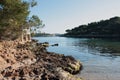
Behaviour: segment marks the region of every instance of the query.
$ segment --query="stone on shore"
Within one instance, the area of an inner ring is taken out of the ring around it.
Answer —
[[[19,41],[15,40],[17,41],[4,41],[0,42],[0,74],[0,80],[82,80],[72,74],[76,74],[81,70],[82,66],[80,62],[80,61],[75,60],[72,56],[65,56],[62,54],[58,54],[50,52],[49,53],[46,49],[46,46],[44,46],[40,43],[38,43],[34,40],[31,42],[30,42],[23,44],[19,43]]]

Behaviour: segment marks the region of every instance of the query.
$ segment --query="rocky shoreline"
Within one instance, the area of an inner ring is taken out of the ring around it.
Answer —
[[[72,56],[65,56],[62,54],[58,54],[50,52],[47,51],[45,46],[40,43],[39,44],[36,40],[32,40],[32,42],[28,42],[24,44],[21,44],[18,39],[14,41],[1,41],[0,44],[0,74],[0,80],[81,80],[81,78],[75,76],[74,74],[76,74],[81,70],[82,66],[80,62],[80,61],[75,60]]]

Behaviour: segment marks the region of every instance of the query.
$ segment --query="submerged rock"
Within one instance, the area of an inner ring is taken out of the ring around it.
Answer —
[[[82,79],[73,75],[66,71],[65,71],[61,68],[57,68],[57,72],[59,73],[57,73],[60,78],[60,80],[82,80]]]

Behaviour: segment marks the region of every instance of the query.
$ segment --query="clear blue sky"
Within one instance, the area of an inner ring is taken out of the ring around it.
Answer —
[[[86,24],[91,22],[98,21],[104,19],[108,19],[115,16],[120,16],[120,0],[36,0],[38,3],[38,5],[31,10],[31,15],[33,14],[38,15],[43,22],[46,26],[41,30],[48,33],[64,33],[66,29],[70,29],[74,27],[76,27],[82,24]]]

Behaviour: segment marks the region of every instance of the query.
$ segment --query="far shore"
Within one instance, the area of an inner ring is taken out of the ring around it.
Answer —
[[[115,38],[119,39],[120,37],[120,35],[62,35],[65,37],[70,37],[83,38]]]

